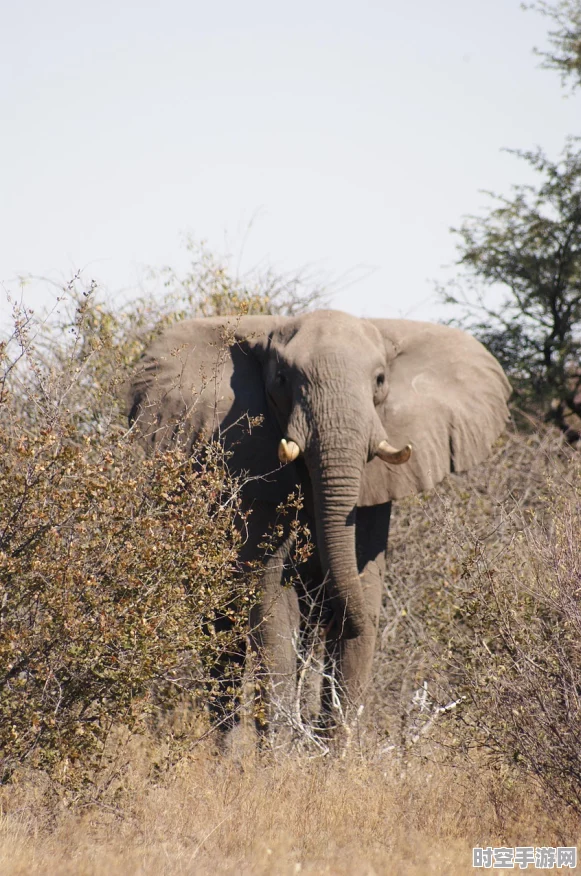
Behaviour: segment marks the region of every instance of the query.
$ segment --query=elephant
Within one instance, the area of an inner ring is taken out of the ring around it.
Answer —
[[[379,621],[392,500],[431,489],[450,472],[461,472],[483,461],[506,424],[510,386],[498,362],[475,338],[458,328],[410,320],[361,318],[327,308],[292,317],[259,315],[199,318],[180,321],[164,331],[145,352],[128,389],[129,422],[136,422],[145,443],[153,450],[180,439],[190,448],[203,439],[218,439],[224,444],[230,470],[243,475],[242,504],[249,514],[240,561],[262,558],[260,595],[250,611],[248,636],[262,672],[264,690],[259,722],[262,732],[296,695],[298,663],[296,636],[315,625],[324,639],[324,670],[317,703],[318,727],[331,735],[338,724],[361,711],[370,679]],[[264,532],[276,517],[276,507],[299,489],[305,501],[299,516],[312,532],[313,550],[298,570],[292,568],[293,533],[285,527],[274,549],[261,557]],[[222,665],[215,670],[222,688],[212,707],[217,724],[227,731],[237,722],[237,708],[226,679],[233,666]],[[245,641],[226,657],[241,667],[245,659]]]

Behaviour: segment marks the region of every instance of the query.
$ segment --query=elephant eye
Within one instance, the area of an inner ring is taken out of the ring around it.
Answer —
[[[381,387],[384,385],[385,381],[385,376],[383,373],[379,373],[376,377],[376,383],[377,387]]]

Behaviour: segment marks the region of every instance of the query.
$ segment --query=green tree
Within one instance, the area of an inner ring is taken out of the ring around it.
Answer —
[[[550,49],[546,51],[536,50],[539,55],[544,58],[543,66],[557,70],[561,75],[563,82],[570,79],[573,88],[581,86],[581,0],[560,0],[555,4],[549,3],[544,0],[531,4],[529,8],[533,9],[548,17],[552,23],[552,28],[549,32]]]
[[[467,217],[459,229],[452,229],[460,238],[458,248],[464,275],[446,291],[445,301],[463,306],[463,315],[456,321],[471,329],[500,360],[513,383],[521,409],[555,422],[573,443],[580,438],[578,419],[581,415],[581,153],[576,139],[570,139],[558,161],[553,163],[541,150],[513,152],[538,172],[538,185],[515,185],[510,197],[490,193],[494,205],[484,215]]]

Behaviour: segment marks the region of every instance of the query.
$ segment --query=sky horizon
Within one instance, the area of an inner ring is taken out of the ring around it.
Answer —
[[[204,240],[216,253],[231,252],[242,273],[266,263],[281,274],[304,269],[330,285],[331,306],[362,316],[438,319],[443,313],[434,286],[454,276],[455,240],[448,229],[487,206],[483,189],[509,195],[511,185],[536,179],[527,165],[502,149],[541,149],[557,160],[567,135],[579,134],[580,96],[563,90],[557,73],[540,69],[532,48],[547,46],[548,20],[510,0],[473,4],[452,0],[436,5],[421,0],[412,7],[297,0],[291,11],[259,0],[209,5],[170,0],[165,5],[104,2],[96,9],[58,0],[49,7],[36,1],[5,10],[2,36],[0,105],[5,126],[0,144],[0,285],[14,294],[21,274],[66,281],[78,270],[119,297],[143,285],[149,267],[185,270],[189,259],[182,239]],[[27,285],[24,299],[33,307],[51,304],[51,285],[36,281]],[[9,312],[2,302],[0,320]]]

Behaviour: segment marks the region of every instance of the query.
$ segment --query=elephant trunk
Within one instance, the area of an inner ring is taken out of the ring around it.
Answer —
[[[359,391],[342,375],[340,362],[328,358],[319,360],[319,369],[295,405],[288,421],[285,440],[279,449],[281,461],[289,461],[295,449],[303,453],[312,486],[317,547],[334,615],[335,633],[343,638],[355,638],[369,632],[369,624],[356,556],[356,512],[364,466],[369,456],[374,423],[374,409],[369,410]]]
[[[313,485],[316,534],[323,570],[327,574],[328,587],[334,612],[336,632],[342,637],[353,638],[363,634],[368,625],[361,582],[359,576],[356,557],[356,507],[359,494],[362,466],[346,466],[344,459],[335,466],[326,464],[315,474],[311,471]]]

